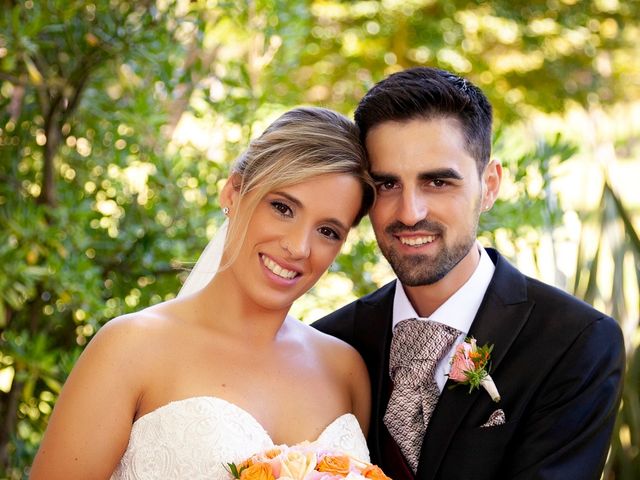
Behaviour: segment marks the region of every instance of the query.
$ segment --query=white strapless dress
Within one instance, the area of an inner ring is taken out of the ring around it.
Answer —
[[[237,463],[257,453],[275,446],[268,433],[251,414],[236,405],[216,397],[194,397],[167,404],[141,417],[133,424],[127,449],[110,480],[188,480],[225,480],[233,478],[226,469],[227,464],[233,462]],[[348,413],[339,417],[329,424],[312,444],[320,449],[340,450],[362,461],[369,461],[369,454],[365,439],[355,415]]]

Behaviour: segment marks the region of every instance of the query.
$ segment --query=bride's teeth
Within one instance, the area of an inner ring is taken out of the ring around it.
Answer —
[[[402,244],[413,246],[418,246],[433,242],[434,238],[434,236],[430,235],[431,236],[417,237],[410,237],[412,238],[401,237],[400,240]]]
[[[264,255],[261,255],[262,260],[264,265],[272,272],[276,275],[286,279],[293,279],[297,274],[297,272],[288,270],[283,268],[269,258]]]

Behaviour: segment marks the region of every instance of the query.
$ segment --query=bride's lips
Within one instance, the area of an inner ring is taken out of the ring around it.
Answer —
[[[301,275],[301,272],[294,266],[281,260],[277,260],[263,253],[259,253],[259,257],[266,274],[273,280],[284,285],[290,285],[296,282]]]

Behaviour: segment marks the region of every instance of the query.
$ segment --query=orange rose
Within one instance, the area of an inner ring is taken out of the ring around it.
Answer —
[[[341,475],[345,476],[348,475],[350,467],[350,460],[348,456],[337,456],[327,455],[317,464],[316,471],[329,473],[335,475]]]
[[[391,480],[391,478],[385,475],[383,471],[379,467],[375,465],[370,465],[365,468],[362,472],[362,474],[365,478],[375,480]]]
[[[240,471],[252,466],[255,463],[252,457],[245,460],[239,464],[237,466],[237,470]]]
[[[276,457],[282,453],[282,449],[280,447],[276,447],[272,449],[265,452],[264,455],[267,459],[272,459]]]
[[[256,463],[243,470],[240,475],[240,480],[275,480],[270,464],[266,463]]]

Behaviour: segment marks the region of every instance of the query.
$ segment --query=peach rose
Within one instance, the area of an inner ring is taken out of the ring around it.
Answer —
[[[467,371],[472,371],[475,369],[475,365],[469,355],[472,351],[472,345],[465,342],[460,344],[456,347],[454,357],[453,355],[449,377],[453,380],[463,382],[467,380],[467,377],[464,372]]]
[[[345,476],[349,473],[350,467],[350,460],[348,456],[340,455],[325,455],[322,459],[317,465],[316,470],[336,475],[340,475]]]
[[[376,465],[370,465],[365,467],[361,474],[365,478],[373,480],[391,480],[391,478],[385,475],[383,471]]]
[[[256,463],[247,468],[243,469],[240,475],[240,480],[275,480],[271,467],[268,463],[264,463]]]

